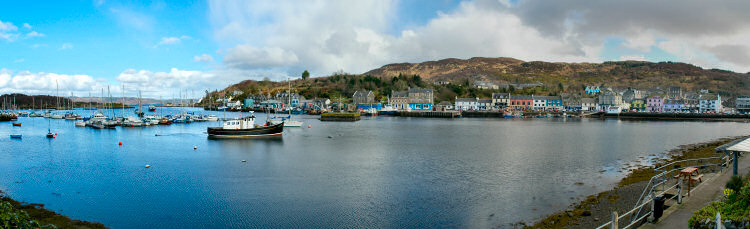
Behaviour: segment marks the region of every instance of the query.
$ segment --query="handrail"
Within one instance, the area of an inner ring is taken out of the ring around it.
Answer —
[[[664,187],[659,193],[654,193],[657,186],[666,184],[669,180],[664,177],[678,170],[684,169],[681,167],[668,170],[664,169],[668,166],[683,162],[711,160],[715,159],[719,159],[719,163],[707,163],[695,166],[705,167],[708,166],[719,166],[723,167],[728,165],[733,162],[733,158],[726,156],[722,156],[720,157],[713,157],[689,159],[675,161],[659,167],[655,169],[656,172],[660,172],[650,178],[648,183],[639,198],[634,207],[624,214],[617,216],[617,221],[627,216],[631,216],[631,222],[623,228],[629,228],[633,226],[650,215],[651,211],[646,212],[647,214],[640,216],[642,210],[647,204],[652,203],[653,199],[646,200],[645,197],[646,193],[653,193],[660,196],[678,187],[679,183],[668,187],[670,188]],[[597,229],[602,229],[612,224],[612,220],[599,226]],[[688,191],[688,194],[696,190],[695,189]],[[677,198],[674,196],[666,200]],[[657,179],[663,179],[660,181],[654,181]],[[638,218],[633,219],[634,215]]]

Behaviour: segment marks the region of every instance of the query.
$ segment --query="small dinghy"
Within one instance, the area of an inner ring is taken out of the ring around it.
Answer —
[[[22,125],[22,123],[12,123],[13,126],[17,127],[21,127]]]
[[[19,139],[23,138],[22,137],[22,135],[20,134],[12,134],[11,133],[10,138]]]

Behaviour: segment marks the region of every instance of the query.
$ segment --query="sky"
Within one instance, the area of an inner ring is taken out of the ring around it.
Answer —
[[[306,69],[314,77],[325,76],[338,71],[358,74],[391,63],[418,62],[448,58],[495,57],[510,57],[528,61],[577,62],[596,62],[626,60],[667,61],[685,62],[706,68],[717,68],[741,72],[750,72],[750,1],[734,0],[711,2],[696,0],[640,0],[620,1],[556,0],[552,1],[532,0],[330,0],[154,1],[75,0],[71,1],[5,1],[0,4],[0,93],[54,94],[84,96],[101,94],[101,90],[109,86],[113,95],[135,96],[140,89],[144,97],[169,98],[186,94],[190,97],[201,97],[205,90],[220,89],[246,79],[261,80],[265,78],[277,81],[298,77]]]

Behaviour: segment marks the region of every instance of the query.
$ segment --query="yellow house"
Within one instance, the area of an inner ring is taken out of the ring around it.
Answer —
[[[644,100],[642,99],[633,99],[630,105],[631,110],[645,111],[646,109],[646,104]]]

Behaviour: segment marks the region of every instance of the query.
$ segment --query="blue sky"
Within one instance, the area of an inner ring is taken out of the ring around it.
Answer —
[[[221,88],[241,80],[269,78],[276,81],[298,76],[302,70],[310,70],[314,76],[324,76],[336,71],[359,73],[390,63],[426,61],[445,58],[510,57],[527,60],[578,62],[597,62],[619,60],[680,61],[710,68],[721,68],[743,72],[750,71],[750,49],[746,41],[750,34],[747,23],[748,4],[742,1],[730,1],[709,5],[696,1],[680,2],[678,9],[671,5],[675,0],[654,3],[644,0],[628,3],[606,3],[571,0],[550,2],[537,0],[452,0],[270,1],[251,0],[241,1],[126,1],[89,0],[85,1],[49,1],[33,3],[18,1],[0,3],[0,92],[46,93],[56,81],[65,90],[78,93],[97,91],[107,85],[138,88],[151,97],[175,94],[180,90],[199,90]],[[694,14],[672,14],[675,10]]]

